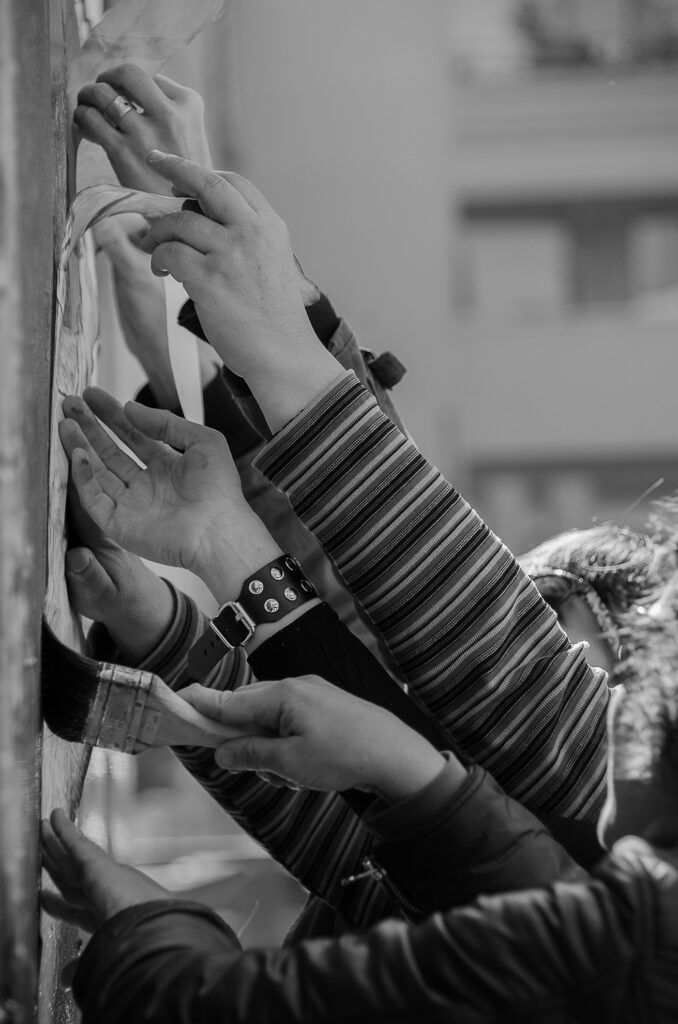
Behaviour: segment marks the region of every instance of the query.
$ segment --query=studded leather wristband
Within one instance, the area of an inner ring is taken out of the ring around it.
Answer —
[[[229,652],[240,646],[244,646],[252,639],[257,626],[280,620],[293,609],[317,597],[317,592],[313,584],[306,578],[298,561],[292,555],[284,554],[264,566],[245,580],[237,600],[223,603],[207,629],[188,652],[188,669],[191,677],[200,680]]]

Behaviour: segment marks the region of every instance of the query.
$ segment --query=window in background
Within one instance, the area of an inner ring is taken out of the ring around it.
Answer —
[[[626,300],[629,295],[627,242],[627,218],[623,209],[615,205],[590,203],[574,206],[567,212],[568,230],[572,245],[570,271],[571,302],[576,306],[592,306],[616,303]]]
[[[662,213],[642,214],[634,218],[630,226],[629,253],[629,274],[631,295],[637,296],[676,288],[678,284],[678,211],[667,211]]]
[[[568,246],[566,237],[557,221],[499,219],[494,221],[467,221],[465,230],[466,274],[461,303],[478,315],[491,317],[506,316],[517,320],[555,314],[566,305],[568,281]]]

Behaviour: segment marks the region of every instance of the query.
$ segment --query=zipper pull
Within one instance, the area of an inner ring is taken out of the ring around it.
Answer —
[[[383,870],[377,866],[373,860],[369,856],[365,856],[362,861],[365,870],[359,873],[342,878],[340,883],[341,887],[345,887],[356,882],[369,877],[377,881],[382,881],[384,874]]]

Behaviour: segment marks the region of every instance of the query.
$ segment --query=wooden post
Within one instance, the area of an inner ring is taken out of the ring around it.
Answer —
[[[38,1011],[38,979],[41,961],[38,920],[39,836],[43,759],[51,777],[59,780],[72,810],[79,796],[85,762],[82,754],[75,768],[42,747],[40,715],[40,628],[46,576],[46,529],[48,513],[49,423],[53,344],[55,263],[68,204],[66,163],[68,138],[65,95],[66,68],[76,45],[72,0],[0,0],[0,855],[0,1024],[32,1024]],[[41,1021],[65,1020],[70,1012],[65,1002],[56,996],[57,975],[68,946],[64,930],[50,925],[43,935]]]

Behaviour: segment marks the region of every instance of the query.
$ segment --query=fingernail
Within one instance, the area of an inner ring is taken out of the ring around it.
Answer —
[[[230,759],[230,752],[221,748],[217,748],[215,755],[215,760],[218,766],[224,768],[228,768]]]
[[[172,154],[167,153],[163,151],[156,149],[152,149],[147,156],[147,162],[152,163],[172,158]]]
[[[90,559],[88,553],[82,549],[71,549],[66,554],[66,572],[74,574],[80,574],[86,570],[90,563]]]

